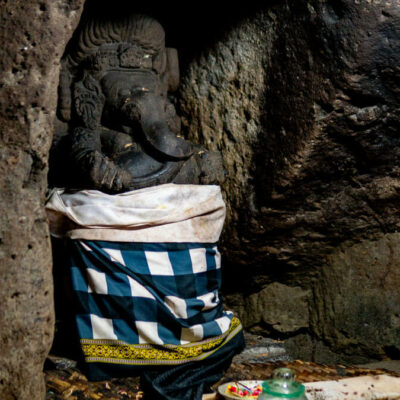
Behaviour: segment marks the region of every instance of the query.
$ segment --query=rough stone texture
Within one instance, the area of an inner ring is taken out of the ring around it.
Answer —
[[[228,176],[224,189],[229,207],[223,242],[227,304],[242,313],[248,296],[259,291],[275,280],[290,288],[296,286],[313,293],[310,300],[310,320],[306,333],[310,355],[326,354],[325,361],[346,354],[365,354],[370,357],[394,356],[400,345],[396,314],[400,304],[397,294],[392,296],[390,308],[386,299],[392,289],[388,281],[373,282],[383,265],[387,265],[387,247],[374,251],[378,243],[391,243],[393,248],[399,245],[398,237],[389,235],[399,230],[400,120],[399,114],[400,52],[400,3],[396,0],[325,0],[287,1],[276,2],[241,19],[200,56],[190,61],[183,75],[180,107],[188,137],[222,153]],[[355,298],[353,291],[358,284],[341,283],[339,277],[345,267],[357,277],[363,275],[363,284],[374,288]],[[378,261],[371,266],[363,268],[352,255],[357,244]],[[399,268],[399,260],[393,252],[392,273]],[[330,351],[315,351],[316,347],[324,349],[328,343]],[[367,328],[364,321],[374,319]],[[382,347],[386,340],[390,351]],[[329,279],[336,279],[331,289]],[[383,333],[379,323],[386,324]],[[336,254],[348,254],[345,258]]]
[[[242,311],[239,315],[244,325],[248,327],[254,327],[261,324],[261,329],[268,330],[268,326],[272,332],[287,333],[297,332],[299,329],[308,327],[309,323],[308,301],[311,294],[299,287],[292,287],[276,282],[268,285],[259,292],[251,295],[245,299]]]
[[[229,230],[229,249],[239,254],[232,255],[232,259],[240,261],[246,257],[247,248],[241,252],[234,244],[247,243],[248,227],[244,233],[239,227],[249,207],[256,211],[254,190],[249,190],[254,173],[254,151],[258,147],[260,131],[262,124],[261,117],[263,110],[265,84],[265,54],[269,53],[272,42],[268,39],[274,35],[270,21],[260,21],[259,18],[254,20],[248,20],[240,24],[227,35],[226,40],[220,41],[201,55],[198,60],[192,62],[182,80],[181,87],[182,98],[181,102],[182,124],[187,129],[189,137],[193,138],[195,142],[204,144],[210,149],[223,151],[225,169],[227,173],[227,179],[224,188],[229,198],[227,203],[228,211],[227,227],[232,226]]]
[[[328,347],[337,349],[345,356],[356,354],[361,357],[380,358],[390,357],[397,358],[400,354],[400,246],[400,233],[388,234],[377,240],[371,241],[366,240],[356,244],[342,243],[328,258],[328,263],[320,270],[321,278],[315,288],[315,301],[316,307],[311,319],[317,337],[323,338]]]
[[[321,267],[318,280],[314,287],[314,307],[311,312],[310,321],[314,337],[302,333],[285,340],[285,347],[289,353],[303,359],[314,359],[320,362],[341,362],[364,363],[371,359],[399,359],[400,351],[399,337],[400,333],[400,270],[399,233],[391,233],[374,240],[367,240],[354,244],[345,242],[327,257],[326,264]]]
[[[45,395],[42,367],[53,337],[53,302],[50,247],[48,229],[44,211],[48,153],[52,135],[52,123],[55,112],[60,59],[65,46],[80,16],[83,0],[70,1],[58,0],[15,0],[11,1],[1,0],[0,5],[0,35],[1,41],[0,74],[0,269],[0,396],[1,400],[16,399],[42,399]]]

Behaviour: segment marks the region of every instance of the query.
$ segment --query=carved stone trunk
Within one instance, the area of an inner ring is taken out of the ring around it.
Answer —
[[[45,192],[47,181],[47,157],[52,138],[52,128],[56,105],[59,70],[59,61],[66,45],[79,19],[83,1],[46,0],[36,1],[13,0],[0,2],[0,36],[1,40],[0,73],[0,277],[0,394],[1,400],[18,399],[43,399],[45,395],[42,370],[44,361],[52,342],[54,321],[50,242],[47,223],[44,211]]]

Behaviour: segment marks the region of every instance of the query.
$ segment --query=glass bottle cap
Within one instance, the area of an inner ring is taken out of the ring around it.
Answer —
[[[264,381],[262,385],[263,389],[263,393],[265,393],[272,396],[286,398],[293,398],[300,397],[304,394],[305,390],[304,386],[298,382],[294,381],[295,375],[293,370],[286,368],[281,368],[274,371],[273,379]]]

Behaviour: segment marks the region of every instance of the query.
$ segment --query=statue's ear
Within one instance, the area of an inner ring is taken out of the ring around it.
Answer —
[[[168,83],[168,91],[172,92],[177,90],[179,85],[179,81],[180,75],[179,68],[178,53],[176,49],[174,48],[166,48],[167,63]]]
[[[95,78],[85,71],[82,80],[76,83],[75,83],[73,92],[74,106],[75,112],[80,121],[82,126],[87,128],[94,129],[100,125],[101,118],[105,99],[99,83]]]
[[[152,68],[160,75],[164,74],[167,68],[167,57],[165,49],[163,49],[153,56]]]

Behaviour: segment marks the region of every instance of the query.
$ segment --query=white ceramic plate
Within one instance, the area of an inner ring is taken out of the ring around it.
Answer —
[[[223,396],[226,399],[238,399],[243,398],[245,397],[234,396],[226,392],[227,386],[235,384],[235,382],[228,382],[224,384],[219,386],[218,389],[219,394]],[[250,388],[252,388],[262,384],[264,382],[261,380],[245,380],[241,381],[237,381],[240,383]]]

